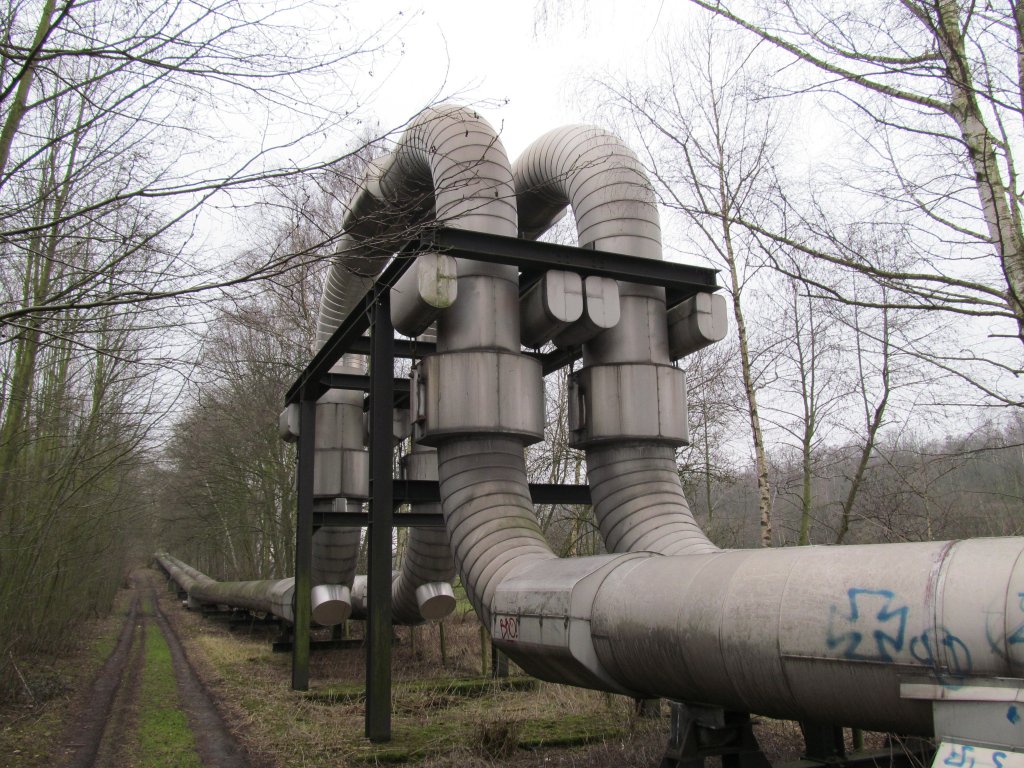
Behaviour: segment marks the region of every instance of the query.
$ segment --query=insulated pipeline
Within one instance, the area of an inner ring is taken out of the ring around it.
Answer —
[[[443,527],[414,527],[409,529],[406,547],[399,574],[392,584],[392,619],[397,624],[415,624],[425,619],[434,620],[449,614],[455,607],[454,593],[450,584],[455,575],[455,568],[446,532]],[[403,458],[403,473],[406,480],[437,480],[437,455],[434,449],[414,444],[412,452]],[[440,503],[418,503],[411,505],[413,513],[441,513]]]
[[[218,582],[179,560],[165,553],[159,553],[156,558],[182,590],[187,591],[191,607],[195,604],[224,605],[235,608],[241,608],[274,615],[288,622],[293,622],[292,599],[294,588],[294,579],[245,581],[237,582]]]
[[[539,236],[568,204],[576,216],[579,246],[655,259],[662,258],[660,227],[653,189],[636,155],[615,136],[597,127],[569,126],[545,133],[525,150],[513,167],[519,207],[520,228],[526,236]],[[649,551],[664,554],[717,551],[696,524],[683,493],[672,448],[656,435],[627,437],[611,435],[585,445],[593,508],[605,545],[612,552]],[[621,320],[584,346],[584,366],[665,365],[669,363],[664,289],[620,282]],[[657,403],[635,401],[639,393],[627,389],[613,393],[593,393],[599,408],[618,409],[625,419],[638,412],[658,407]]]
[[[188,593],[194,585],[214,582],[211,578],[189,565],[166,553],[160,553],[156,555],[156,559],[181,590]]]
[[[711,544],[690,513],[680,482],[674,449],[663,445],[638,443],[612,446],[597,446],[587,450],[588,477],[592,500],[602,537],[610,552],[650,551],[668,555],[715,552],[718,548]]]
[[[409,232],[408,227],[433,204],[435,222],[449,226],[515,236],[515,198],[507,159],[491,127],[474,112],[459,106],[441,106],[424,111],[401,136],[393,150],[372,167],[362,188],[352,202],[344,222],[346,232],[338,257],[327,279],[318,327],[318,345],[322,345],[345,316],[354,308],[386,263],[387,245]],[[438,618],[455,606],[448,582],[455,571],[445,531],[413,528],[399,576],[392,584],[393,618],[398,623],[417,623],[425,618]],[[467,262],[459,265],[460,303],[449,313],[448,332],[437,345],[460,348],[487,346],[487,339],[504,336],[504,347],[518,351],[518,332],[502,331],[490,297],[496,293],[514,296],[518,273],[514,267]],[[483,307],[476,323],[467,325],[459,318]],[[508,285],[495,290],[491,284],[495,278]],[[345,365],[362,365],[346,358]]]
[[[1024,538],[914,544],[719,551],[696,528],[678,482],[673,449],[686,436],[666,422],[681,420],[681,373],[669,365],[664,290],[620,283],[621,322],[586,342],[578,390],[594,398],[575,439],[586,449],[595,510],[609,547],[624,553],[563,560],[554,557],[537,523],[527,484],[523,447],[544,432],[539,363],[520,354],[516,269],[465,262],[459,265],[458,299],[438,320],[437,354],[422,359],[412,386],[417,440],[437,448],[442,509],[455,561],[471,602],[501,648],[534,674],[558,682],[839,725],[928,734],[932,727],[931,704],[905,697],[900,686],[911,676],[947,690],[1024,674]],[[529,149],[516,168],[523,234],[536,237],[570,201],[578,219],[581,246],[660,259],[660,236],[650,188],[633,155],[602,130],[572,127],[551,133]],[[519,231],[502,145],[476,114],[446,108],[423,115],[374,182],[381,198],[425,184],[425,172],[436,189],[438,217],[447,224],[507,236]],[[639,381],[656,399],[630,394]],[[364,199],[354,210],[373,209]]]
[[[454,440],[439,446],[439,472],[442,503],[453,553],[470,601],[486,627],[491,624],[491,604],[496,586],[512,572],[526,564],[555,558],[535,518],[526,475],[522,441],[495,436],[487,438],[469,438]]]

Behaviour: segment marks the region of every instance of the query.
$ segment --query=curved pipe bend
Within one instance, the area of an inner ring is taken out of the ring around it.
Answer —
[[[432,206],[436,221],[455,228],[480,229],[515,236],[515,200],[508,163],[491,127],[473,111],[460,106],[443,105],[423,111],[410,125],[387,156],[373,164],[360,191],[355,196],[344,219],[345,233],[325,284],[317,330],[317,343],[320,347],[365,294],[391,255],[387,244],[396,241]],[[439,618],[454,609],[454,595],[446,584],[455,572],[445,532],[412,528],[407,553],[392,589],[395,623],[413,623]],[[330,542],[318,548],[315,563],[333,561],[338,583],[352,587],[359,539],[359,529],[329,529]],[[480,295],[478,284],[494,276],[514,284],[518,273],[512,267],[466,264],[459,266],[459,274],[474,285],[463,304]],[[341,363],[351,372],[366,372],[363,357],[346,356]],[[362,396],[358,393],[342,393],[340,403],[361,409]],[[344,450],[362,450],[362,441],[350,437],[339,444]],[[331,439],[318,430],[318,440]]]
[[[663,258],[656,195],[638,158],[617,136],[594,126],[568,126],[548,132],[529,145],[512,167],[520,215],[520,228],[526,236],[538,237],[571,206],[576,219],[579,246],[652,259]],[[699,529],[687,504],[676,467],[674,449],[653,437],[647,440],[641,437],[618,438],[587,446],[586,455],[593,510],[605,544],[610,552],[652,552],[667,555],[718,550]],[[621,320],[584,345],[584,367],[628,363],[653,365],[669,363],[664,290],[620,282]],[[649,402],[629,402],[627,391],[599,407],[639,410],[652,407]]]

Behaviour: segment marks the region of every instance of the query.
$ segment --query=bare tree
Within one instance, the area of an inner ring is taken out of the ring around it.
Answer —
[[[833,421],[842,407],[847,393],[841,371],[841,350],[835,322],[822,302],[807,293],[801,282],[787,278],[777,277],[780,286],[774,292],[776,300],[782,304],[778,328],[780,338],[772,400],[766,409],[769,420],[783,436],[795,444],[799,468],[796,495],[799,514],[797,545],[810,545],[812,523],[821,519],[824,505],[815,491],[815,480],[820,474],[828,438],[833,432]],[[781,477],[776,482],[780,494],[785,491]]]
[[[663,205],[685,217],[706,253],[725,273],[725,288],[730,296],[757,476],[761,545],[772,544],[772,494],[758,392],[764,387],[765,356],[773,352],[756,347],[757,333],[749,327],[747,295],[765,261],[758,242],[742,227],[735,226],[737,220],[761,220],[767,191],[775,184],[774,161],[779,148],[778,117],[768,102],[757,101],[758,79],[750,61],[751,51],[728,40],[711,24],[699,28],[663,58],[657,84],[647,85],[629,81],[607,80],[597,84],[605,101],[617,108],[622,120],[632,124],[642,140],[645,162],[657,183]]]
[[[900,260],[849,249],[832,237],[842,212],[834,207],[826,212],[819,198],[799,208],[786,203],[789,231],[776,230],[750,217],[736,221],[747,229],[797,248],[828,264],[868,276],[886,288],[891,307],[934,310],[980,321],[989,338],[927,357],[947,373],[971,382],[993,402],[1020,404],[1021,351],[991,341],[1009,337],[1024,341],[1024,238],[1016,157],[1022,137],[1022,71],[1017,65],[1024,33],[1016,5],[973,4],[949,0],[911,0],[828,5],[792,0],[753,4],[690,0],[695,4],[774,47],[783,59],[788,86],[779,93],[815,92],[825,109],[844,113],[864,179],[852,167],[846,174],[846,193],[860,192],[860,198],[844,198],[858,213],[893,223],[909,235]],[[840,288],[816,287],[844,300],[855,301]]]
[[[719,525],[717,514],[724,490],[737,480],[736,457],[730,455],[730,448],[735,442],[732,438],[744,418],[744,399],[738,367],[737,342],[733,339],[726,339],[685,358],[690,443],[680,451],[679,463],[681,478],[696,511],[704,515],[709,536],[715,538]]]

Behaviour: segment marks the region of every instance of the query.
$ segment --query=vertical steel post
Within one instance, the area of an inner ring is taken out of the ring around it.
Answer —
[[[378,288],[374,293],[372,313],[370,419],[370,463],[371,485],[368,560],[368,598],[366,690],[366,736],[373,742],[389,741],[391,737],[391,650],[392,642],[391,609],[393,504],[393,411],[394,387],[394,331],[391,323],[388,288]]]
[[[299,438],[297,444],[297,509],[296,522],[294,608],[294,619],[292,645],[292,690],[308,691],[309,671],[311,606],[311,570],[313,523],[313,486],[316,401],[303,393],[300,398]]]

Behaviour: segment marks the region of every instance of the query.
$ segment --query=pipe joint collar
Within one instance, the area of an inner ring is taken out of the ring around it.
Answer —
[[[411,412],[414,440],[427,445],[437,445],[452,437],[477,435],[499,435],[519,438],[525,445],[543,440],[544,421],[542,368],[539,361],[516,353],[493,350],[471,350],[426,356],[412,371]]]
[[[364,499],[369,498],[369,453],[365,450],[333,449],[319,448],[314,451],[314,496],[329,496]]]
[[[575,448],[587,448],[610,442],[633,440],[676,446],[688,444],[687,410],[684,372],[670,365],[643,363],[623,363],[587,367],[570,376],[568,416],[570,432],[569,445]]]
[[[495,644],[531,675],[550,681],[627,694],[632,692],[610,674],[598,658],[591,628],[593,608],[599,590],[610,574],[631,561],[641,561],[650,557],[648,553],[625,554],[548,560],[518,571],[498,585],[492,603],[491,632]]]

